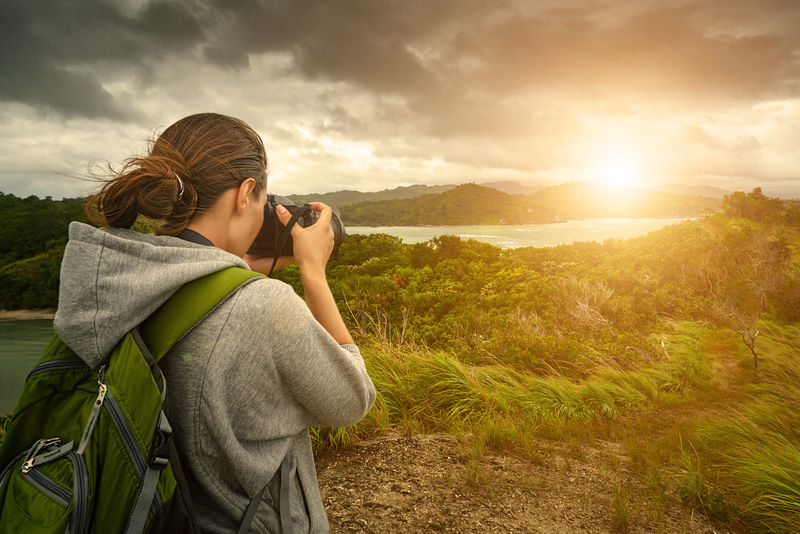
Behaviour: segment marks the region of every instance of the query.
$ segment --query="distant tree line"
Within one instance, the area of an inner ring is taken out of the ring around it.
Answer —
[[[0,309],[37,308],[55,307],[57,301],[60,266],[64,248],[68,238],[68,223],[74,220],[87,221],[83,209],[85,200],[81,198],[57,200],[47,197],[43,199],[33,196],[22,198],[9,194],[0,193]]]

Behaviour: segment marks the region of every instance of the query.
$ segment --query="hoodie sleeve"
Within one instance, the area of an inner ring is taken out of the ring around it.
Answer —
[[[339,345],[315,319],[305,303],[288,285],[278,281],[265,279],[247,285],[238,291],[226,324],[218,340],[213,364],[209,366],[206,384],[226,382],[225,394],[228,416],[234,416],[237,434],[247,439],[284,436],[292,435],[309,426],[344,426],[356,423],[368,412],[374,402],[376,393],[356,345]],[[251,422],[262,420],[265,413],[270,415],[271,429],[254,428]]]

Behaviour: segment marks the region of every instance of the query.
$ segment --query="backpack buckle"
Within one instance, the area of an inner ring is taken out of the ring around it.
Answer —
[[[170,446],[172,439],[173,431],[163,411],[161,411],[153,438],[153,442],[151,448],[149,463],[150,467],[158,469],[164,469],[169,463],[169,456]]]
[[[169,463],[169,457],[153,456],[155,457],[151,457],[150,463],[150,467],[152,467],[160,470],[165,468]]]

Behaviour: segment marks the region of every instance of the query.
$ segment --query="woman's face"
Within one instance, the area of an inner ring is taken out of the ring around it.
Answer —
[[[245,254],[256,237],[263,224],[264,218],[264,210],[267,199],[266,187],[263,187],[259,193],[252,191],[248,193],[247,204],[242,214],[240,227],[234,232],[238,235],[232,236],[236,239],[235,250],[229,250],[240,257]]]
[[[264,218],[264,210],[267,199],[267,194],[266,187],[263,187],[259,193],[252,192],[250,193],[254,198],[254,202],[249,203],[253,206],[255,213],[252,214],[253,220],[253,225],[251,234],[248,237],[248,249],[257,235],[263,224]]]

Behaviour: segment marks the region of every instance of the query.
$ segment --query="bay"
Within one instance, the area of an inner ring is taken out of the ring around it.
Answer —
[[[0,351],[3,369],[0,375],[0,415],[11,414],[22,391],[27,374],[32,370],[53,335],[53,321],[49,319],[32,319],[30,320],[14,320],[0,321]]]
[[[346,227],[347,234],[387,234],[399,237],[406,243],[417,243],[427,241],[437,236],[448,235],[485,242],[501,248],[538,247],[550,247],[582,241],[591,241],[602,242],[610,238],[621,239],[637,237],[671,224],[675,224],[688,219],[673,218],[590,218],[557,223],[513,226],[507,225],[455,226],[394,226],[372,227]]]

